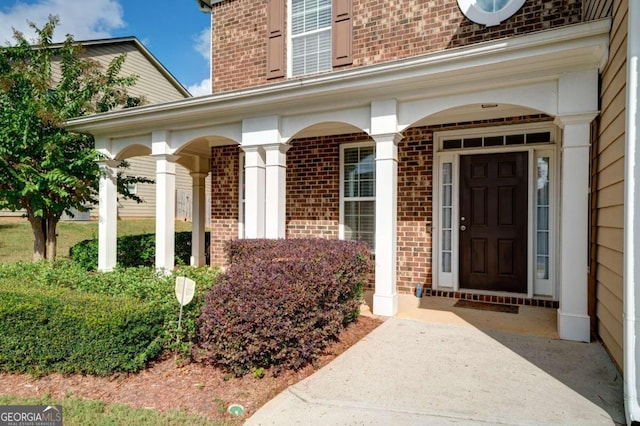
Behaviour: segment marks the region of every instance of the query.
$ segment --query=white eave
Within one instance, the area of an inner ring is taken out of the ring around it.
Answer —
[[[267,115],[293,115],[311,110],[320,111],[342,106],[366,105],[374,99],[394,98],[399,100],[456,94],[475,89],[487,89],[556,78],[560,73],[583,69],[603,68],[607,60],[610,19],[605,19],[433,53],[396,61],[306,77],[291,79],[281,82],[205,96],[76,118],[67,122],[67,129],[102,136],[138,133],[160,128],[168,130],[223,123]]]

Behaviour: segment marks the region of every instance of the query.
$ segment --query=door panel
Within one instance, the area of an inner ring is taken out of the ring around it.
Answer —
[[[527,274],[528,170],[528,152],[516,153],[491,154],[460,156],[460,230],[459,234],[460,252],[460,288],[523,293],[527,292]]]

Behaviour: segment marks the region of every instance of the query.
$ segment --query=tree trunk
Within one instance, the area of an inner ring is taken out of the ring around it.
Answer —
[[[54,260],[56,256],[57,246],[57,236],[56,232],[58,220],[57,218],[49,214],[46,219],[46,258],[49,260]]]
[[[33,256],[33,260],[36,261],[44,259],[46,256],[46,235],[44,231],[44,224],[41,218],[33,217],[29,211],[28,215],[28,219],[31,225],[32,230],[34,237]]]

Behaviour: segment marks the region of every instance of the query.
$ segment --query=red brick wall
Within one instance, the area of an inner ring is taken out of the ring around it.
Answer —
[[[432,178],[433,156],[432,131],[423,127],[407,129],[403,134],[404,138],[398,143],[398,166],[397,257],[397,291],[404,293],[411,292],[417,283],[430,286],[432,281],[431,252],[432,243],[430,230],[426,226],[431,226],[432,218]]]
[[[339,234],[339,189],[340,144],[366,140],[368,136],[363,134],[328,137],[296,139],[291,142],[291,147],[287,153],[287,238],[317,237],[337,239]]]
[[[411,128],[403,131],[403,138],[398,144],[397,279],[397,290],[403,293],[410,293],[418,282],[430,288],[432,282],[432,238],[430,230],[432,219],[433,132],[447,130],[549,121],[550,117],[541,114],[532,116]],[[291,147],[287,153],[287,173],[286,238],[303,238],[316,237],[337,239],[339,235],[339,214],[340,144],[371,140],[367,135],[363,133],[326,137],[296,139],[290,142]],[[211,251],[212,263],[224,264],[223,242],[238,237],[238,146],[212,148],[212,238]]]
[[[266,10],[267,2],[263,0],[228,0],[214,6],[212,20],[212,87],[214,93],[259,85],[267,83],[266,76],[266,55],[267,19]]]
[[[582,0],[527,0],[522,8],[512,17],[498,26],[488,27],[471,22],[461,13],[456,0],[399,0],[392,2],[380,0],[353,0],[353,64],[347,67],[355,67],[390,61],[467,45],[581,22]],[[277,80],[266,80],[266,0],[229,0],[214,6],[212,44],[213,92],[220,92],[266,84]]]
[[[211,148],[211,237],[210,252],[212,265],[224,265],[226,261],[223,249],[224,241],[237,238],[238,234],[239,176],[239,146],[231,146],[215,147]]]

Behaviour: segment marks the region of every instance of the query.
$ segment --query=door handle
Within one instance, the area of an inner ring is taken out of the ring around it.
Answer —
[[[460,228],[461,231],[465,231],[466,230],[466,226],[465,225],[461,225]]]

